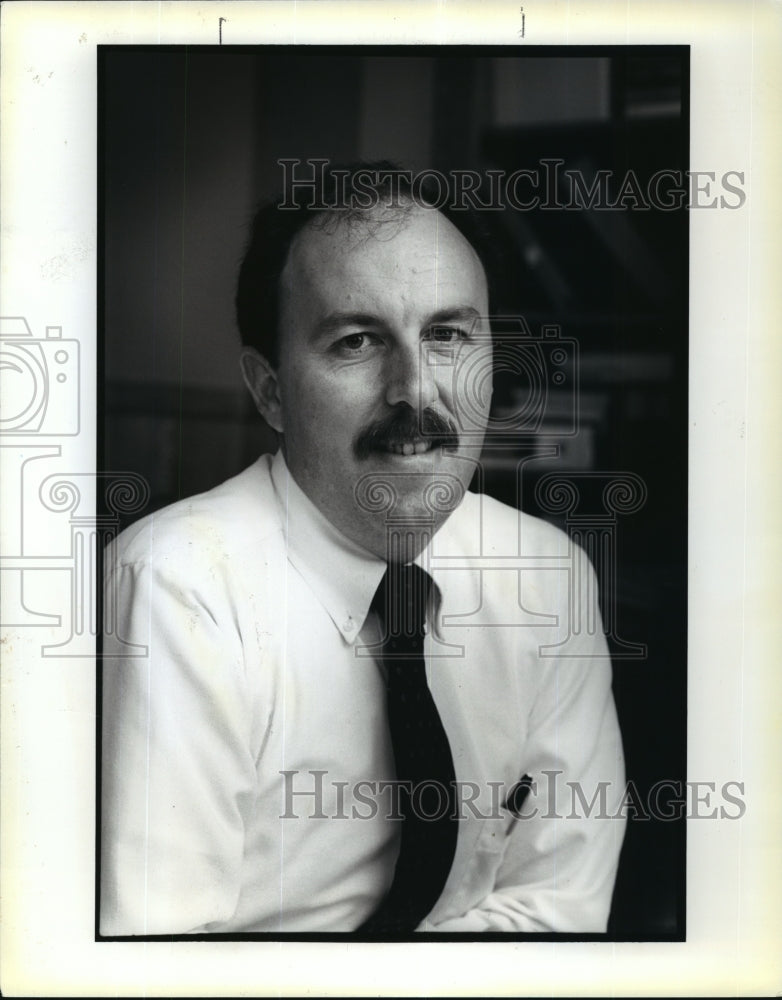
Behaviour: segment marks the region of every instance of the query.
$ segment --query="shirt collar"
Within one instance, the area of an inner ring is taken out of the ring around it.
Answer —
[[[354,643],[365,621],[374,595],[386,569],[386,563],[349,539],[336,529],[304,493],[290,474],[281,451],[277,451],[271,463],[271,478],[280,509],[289,560],[310,587],[347,643]]]
[[[288,470],[282,452],[278,449],[271,462],[271,478],[281,514],[281,520],[286,538],[288,559],[312,590],[347,643],[353,645],[366,620],[374,595],[386,569],[387,563],[346,537],[336,529],[304,493]],[[457,522],[463,520],[466,509],[463,501],[413,562],[429,573],[433,580],[431,619],[436,634],[442,639],[440,621],[447,595],[459,574],[439,571],[431,566],[432,555],[453,555]]]

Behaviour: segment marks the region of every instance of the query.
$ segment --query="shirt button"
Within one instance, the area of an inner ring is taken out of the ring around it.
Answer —
[[[344,631],[353,631],[355,627],[355,622],[350,618],[344,622],[343,627]]]

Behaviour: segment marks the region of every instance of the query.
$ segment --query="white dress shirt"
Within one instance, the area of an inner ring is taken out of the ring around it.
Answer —
[[[377,638],[375,617],[368,610],[386,564],[342,536],[300,491],[280,455],[262,457],[246,471],[208,493],[177,503],[131,526],[107,550],[102,772],[101,931],[104,935],[246,932],[352,931],[376,909],[392,880],[401,824],[394,818],[394,771],[381,669],[365,647]],[[610,663],[599,617],[593,614],[595,577],[584,555],[560,530],[483,495],[468,493],[417,560],[436,584],[424,650],[429,684],[451,746],[461,805],[456,856],[442,895],[419,931],[603,931],[608,914],[625,821],[614,816],[624,790],[622,748],[611,691]],[[518,817],[503,806],[508,792],[526,774],[537,784]],[[589,801],[603,782],[604,809],[580,809],[567,782],[577,783]]]

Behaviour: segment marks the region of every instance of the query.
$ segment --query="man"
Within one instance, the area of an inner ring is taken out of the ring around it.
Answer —
[[[600,625],[568,644],[568,658],[550,655],[587,599],[570,597],[595,584],[586,558],[557,529],[467,489],[477,472],[490,406],[491,335],[487,275],[475,246],[443,212],[424,205],[409,186],[393,187],[378,167],[337,172],[339,196],[259,214],[241,273],[236,306],[245,344],[242,370],[259,412],[279,436],[280,449],[208,494],[180,502],[126,530],[108,552],[107,592],[117,625],[105,639],[101,932],[107,934],[351,931],[388,938],[420,931],[603,931],[606,925],[623,826],[609,816],[623,789],[622,751],[610,687],[610,663]],[[556,781],[605,797],[602,811],[562,806]]]

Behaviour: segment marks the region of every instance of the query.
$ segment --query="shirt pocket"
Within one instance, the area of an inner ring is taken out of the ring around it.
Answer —
[[[463,872],[458,882],[451,891],[444,896],[433,913],[436,921],[461,916],[470,909],[478,905],[494,890],[496,878],[510,833],[516,821],[516,817],[506,809],[500,808],[496,813],[476,820],[480,827],[471,846],[469,854],[465,859]]]
[[[482,821],[482,828],[476,844],[476,853],[484,853],[492,857],[501,857],[504,851],[511,833],[515,827],[517,816],[507,808],[501,806],[496,814],[485,817]]]

